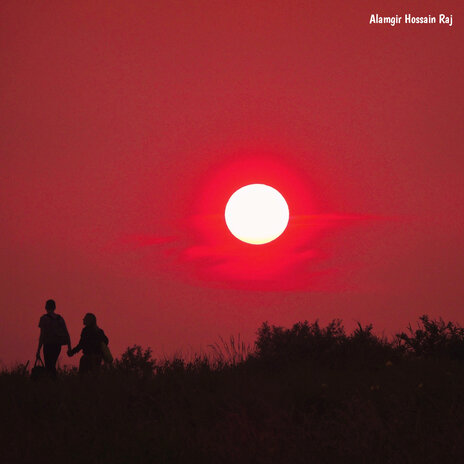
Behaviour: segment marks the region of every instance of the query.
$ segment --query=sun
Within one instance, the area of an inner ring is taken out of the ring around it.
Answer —
[[[255,245],[259,245],[271,242],[281,235],[286,229],[289,219],[289,209],[286,201],[282,194],[273,187],[263,184],[250,184],[239,189],[232,194],[227,203],[225,210],[225,219],[227,226],[232,234],[238,239],[244,242]]]

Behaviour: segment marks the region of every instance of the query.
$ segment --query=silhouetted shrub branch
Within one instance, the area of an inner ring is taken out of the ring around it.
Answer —
[[[402,332],[396,335],[398,348],[403,348],[405,353],[423,357],[446,357],[456,359],[464,359],[464,328],[452,322],[446,322],[441,318],[435,320],[431,319],[426,314],[419,318],[417,325],[417,329],[413,329],[410,323],[408,327],[408,333]]]
[[[152,351],[150,347],[144,349],[138,345],[134,345],[127,348],[125,352],[122,354],[120,359],[116,359],[114,365],[115,368],[120,370],[144,376],[153,374],[157,366],[156,364],[156,360],[152,358]]]

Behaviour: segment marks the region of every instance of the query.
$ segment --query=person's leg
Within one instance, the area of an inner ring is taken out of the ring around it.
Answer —
[[[86,373],[90,371],[92,367],[91,360],[90,356],[84,354],[81,358],[79,364],[79,373],[81,374]]]
[[[90,369],[93,373],[94,372],[98,371],[100,366],[101,360],[102,359],[101,356],[95,354],[91,354],[90,356],[89,354],[89,371]]]
[[[102,361],[103,360],[101,356],[97,355],[95,355],[94,360],[94,367],[93,367],[95,371],[99,371],[101,369]]]
[[[102,357],[98,355],[92,354],[88,354],[82,356],[80,360],[79,367],[79,373],[85,373],[98,371],[100,369],[102,361]]]
[[[56,363],[58,359],[61,349],[61,345],[57,344],[44,344],[43,349],[45,367],[49,372],[52,376],[56,376]]]

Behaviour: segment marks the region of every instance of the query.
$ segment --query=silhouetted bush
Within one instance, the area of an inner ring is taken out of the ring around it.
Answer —
[[[257,330],[256,351],[255,356],[261,359],[288,360],[292,360],[304,358],[319,359],[324,358],[330,353],[335,352],[337,346],[341,344],[346,338],[346,334],[340,320],[334,320],[324,328],[320,328],[318,320],[311,324],[307,321],[295,323],[291,329],[277,326],[271,326],[266,322]]]
[[[127,348],[120,358],[115,360],[112,369],[118,371],[135,374],[144,377],[155,375],[159,375],[170,376],[185,372],[189,372],[205,370],[211,370],[211,364],[209,360],[206,356],[195,356],[194,359],[188,362],[178,355],[170,359],[166,359],[158,360],[152,357],[152,351],[150,347],[144,348],[138,345],[134,345]]]
[[[348,362],[362,366],[367,365],[383,363],[389,360],[398,359],[398,353],[394,346],[385,339],[380,338],[372,333],[372,324],[363,327],[360,323],[351,335],[347,335],[341,321],[337,319],[331,322],[325,327],[320,327],[319,322],[310,323],[307,321],[295,323],[292,328],[288,329],[281,327],[271,326],[266,322],[258,329],[257,336],[255,357],[263,361],[280,362],[284,361],[289,362],[300,360],[312,360],[334,366]]]
[[[114,363],[114,368],[123,371],[132,373],[143,376],[151,375],[155,372],[156,366],[156,360],[152,358],[152,351],[150,347],[144,349],[138,345],[133,345],[132,347],[128,347],[124,353],[122,354],[120,359],[116,359]]]
[[[464,328],[452,322],[445,322],[442,318],[436,319],[430,319],[428,315],[424,315],[419,318],[417,329],[413,329],[411,325],[408,326],[408,333],[402,332],[396,335],[398,346],[403,348],[404,352],[410,354],[423,357],[445,357],[455,359],[464,359]]]
[[[243,357],[239,342],[225,346],[215,345],[219,354],[211,359],[204,355],[188,361],[176,356],[169,360],[154,360],[150,349],[135,345],[127,349],[112,367],[84,375],[76,375],[75,369],[60,371],[58,378],[31,382],[24,364],[0,373],[0,430],[2,463],[27,463],[36,462],[80,464],[124,463],[235,463],[290,464],[355,462],[368,464],[460,462],[464,453],[464,363],[448,358],[463,339],[459,326],[421,319],[418,334],[410,329],[407,338],[397,337],[390,343],[374,334],[371,325],[359,326],[348,336],[339,320],[321,328],[318,323],[300,322],[289,329],[263,324],[258,333],[255,353]],[[439,360],[423,354],[437,352],[436,346],[447,346]],[[395,355],[403,362],[395,363]]]
[[[183,371],[202,371],[234,366],[255,361],[275,363],[291,363],[305,360],[319,362],[335,367],[346,363],[360,367],[370,367],[379,366],[387,362],[398,362],[406,356],[437,357],[447,357],[453,359],[464,359],[464,328],[450,322],[445,323],[442,319],[434,320],[424,315],[419,318],[418,327],[415,331],[409,324],[407,333],[403,332],[395,336],[391,342],[374,334],[372,324],[363,326],[359,323],[351,334],[347,334],[341,320],[336,319],[328,323],[326,327],[321,327],[318,320],[311,323],[307,321],[297,322],[290,328],[270,325],[265,321],[258,330],[254,350],[240,339],[232,336],[228,342],[220,338],[221,343],[209,345],[212,350],[212,356],[196,356],[193,361],[187,362],[181,356],[158,361],[152,358],[151,348],[142,349],[138,344],[128,348],[114,364],[115,369],[143,376],[158,374],[168,375]]]
[[[361,366],[371,367],[381,365],[387,362],[398,362],[401,358],[401,352],[395,344],[388,341],[386,338],[377,336],[372,332],[373,328],[372,323],[363,327],[359,322],[358,326],[348,338],[344,341],[343,346],[345,352],[342,358],[345,361],[352,361]]]

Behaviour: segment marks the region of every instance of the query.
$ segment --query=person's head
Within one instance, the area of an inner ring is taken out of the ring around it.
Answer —
[[[54,300],[52,299],[50,299],[46,301],[45,308],[47,312],[54,312],[56,308],[56,304]]]
[[[83,321],[84,325],[88,327],[92,327],[96,326],[96,321],[97,323],[96,316],[92,313],[88,313],[84,316]]]

